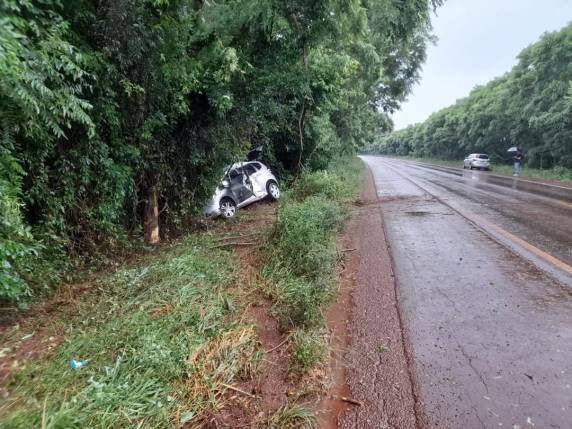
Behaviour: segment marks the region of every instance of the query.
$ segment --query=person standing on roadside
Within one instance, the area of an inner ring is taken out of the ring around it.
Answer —
[[[522,149],[519,147],[517,147],[517,151],[516,152],[515,151],[513,156],[514,170],[513,176],[518,177],[520,174],[521,165],[523,157]]]

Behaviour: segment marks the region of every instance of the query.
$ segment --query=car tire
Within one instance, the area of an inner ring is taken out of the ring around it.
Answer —
[[[473,166],[471,165],[469,165],[469,169],[472,170],[473,170]]]
[[[236,215],[237,209],[236,203],[230,198],[222,198],[219,204],[219,209],[222,217],[228,219],[232,218]]]
[[[280,197],[280,190],[278,185],[275,181],[271,180],[267,182],[266,187],[268,198],[273,201],[277,201]]]

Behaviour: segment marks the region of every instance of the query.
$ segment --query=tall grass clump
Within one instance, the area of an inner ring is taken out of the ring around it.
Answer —
[[[270,429],[316,429],[318,426],[318,420],[313,412],[303,406],[296,404],[286,404],[280,408],[270,416],[264,426]]]
[[[363,166],[361,161],[357,158],[341,158],[332,162],[327,170],[311,172],[301,175],[293,185],[291,191],[292,197],[298,201],[302,201],[311,196],[321,196],[332,201],[339,203],[345,203],[350,201],[360,192],[363,175]]]
[[[317,329],[298,329],[292,333],[290,345],[291,349],[292,361],[290,369],[291,373],[299,375],[305,374],[325,359],[327,351],[324,332]]]
[[[333,277],[338,258],[336,242],[337,234],[342,230],[348,215],[347,204],[361,188],[361,161],[355,159],[337,163],[327,171],[308,172],[304,174],[294,183],[281,202],[278,212],[278,218],[270,235],[268,260],[263,273],[270,280],[271,290],[275,303],[275,310],[284,325],[292,327],[315,326],[323,321],[322,310],[332,295]]]
[[[332,277],[337,261],[336,233],[340,231],[346,218],[345,210],[337,203],[320,196],[312,196],[299,203],[292,198],[285,198],[280,207],[278,219],[271,234],[270,241],[269,263],[263,273],[271,279],[276,312],[285,325],[296,326],[314,325],[321,320],[321,308],[328,300],[331,293]]]

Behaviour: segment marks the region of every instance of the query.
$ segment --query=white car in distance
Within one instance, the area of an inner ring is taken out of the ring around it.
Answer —
[[[471,170],[476,169],[490,170],[490,159],[488,155],[484,154],[471,154],[464,159],[463,169],[467,169],[467,168]]]

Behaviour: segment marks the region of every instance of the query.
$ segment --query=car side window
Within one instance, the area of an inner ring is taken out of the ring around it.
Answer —
[[[249,176],[255,173],[256,173],[257,170],[255,168],[252,164],[248,164],[244,166],[244,169]]]
[[[262,166],[260,163],[256,162],[251,164],[258,170],[259,170],[263,167]]]

